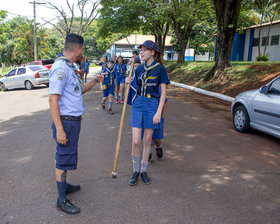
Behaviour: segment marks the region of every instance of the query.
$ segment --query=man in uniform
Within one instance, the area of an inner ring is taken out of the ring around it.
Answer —
[[[77,169],[77,151],[82,115],[84,111],[84,106],[82,94],[88,91],[99,82],[103,81],[103,76],[99,75],[86,84],[84,85],[81,77],[77,72],[73,63],[79,61],[81,61],[82,57],[84,40],[82,36],[75,34],[68,34],[65,40],[65,45],[63,55],[60,53],[57,58],[50,71],[49,98],[50,109],[53,120],[52,126],[54,139],[56,142],[55,169],[55,173],[58,193],[58,198],[56,208],[70,214],[75,214],[80,212],[80,209],[77,207],[66,198],[66,194],[80,190],[80,186],[68,184],[66,181],[67,170],[73,170]]]

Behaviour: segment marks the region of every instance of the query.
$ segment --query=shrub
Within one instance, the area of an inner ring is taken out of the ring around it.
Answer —
[[[268,54],[264,54],[266,55],[258,56],[257,55],[256,60],[259,61],[268,61],[269,59],[269,55]]]

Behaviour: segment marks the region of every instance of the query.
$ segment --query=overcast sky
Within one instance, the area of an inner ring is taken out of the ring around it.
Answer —
[[[28,2],[32,2],[35,0],[0,0],[0,10],[4,10],[8,12],[8,19],[10,19],[19,15],[28,17],[29,19],[33,19],[34,15],[33,14],[33,4],[32,4]],[[46,20],[47,21],[49,21],[57,17],[59,14],[56,10],[52,10],[47,8],[43,5],[36,5],[36,21],[41,24],[41,25],[45,23],[42,19],[42,18]],[[59,7],[62,5],[68,15],[70,15],[67,5],[65,0],[51,0],[52,3]],[[75,2],[75,16],[79,16],[79,10],[77,6],[76,5],[77,0],[69,0],[70,4]],[[40,2],[40,0],[36,0],[35,2]],[[55,23],[56,20],[51,21]],[[47,25],[48,28],[51,25]],[[15,14],[17,15],[12,15]]]

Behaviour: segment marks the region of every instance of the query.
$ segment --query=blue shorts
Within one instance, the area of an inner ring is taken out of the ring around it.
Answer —
[[[153,124],[153,118],[158,108],[158,99],[156,98],[147,98],[137,95],[136,99],[135,99],[132,107],[130,124],[132,127],[141,128],[146,128],[157,129],[161,126],[158,124]]]
[[[159,140],[163,139],[164,137],[164,119],[162,116],[160,124],[160,128],[158,129],[154,129],[154,130],[153,134],[152,139]],[[142,129],[141,138],[143,140],[144,133],[144,129]]]
[[[116,85],[124,84],[125,83],[125,79],[127,77],[124,75],[118,75],[116,78]]]
[[[164,118],[161,118],[160,127],[159,129],[154,129],[154,130],[153,134],[152,139],[159,140],[164,138]]]
[[[111,94],[114,95],[115,87],[114,85],[108,85],[107,84],[106,89],[103,90],[103,97],[108,97],[110,93]]]
[[[64,120],[62,119],[61,121],[68,140],[66,145],[63,145],[57,142],[56,137],[56,129],[54,123],[52,123],[53,137],[56,142],[56,152],[55,156],[56,164],[56,168],[62,170],[73,170],[77,169],[78,151],[77,153],[78,145],[79,135],[81,127],[81,121],[74,121]]]

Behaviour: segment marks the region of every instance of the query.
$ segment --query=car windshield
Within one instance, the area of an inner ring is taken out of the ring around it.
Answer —
[[[33,71],[46,70],[47,68],[43,66],[39,65],[35,66],[29,66],[29,70],[30,69]]]
[[[30,62],[32,63],[28,63],[28,65],[39,65],[39,62]]]
[[[52,59],[46,59],[42,60],[42,65],[44,65],[53,64],[54,62],[54,60]]]

